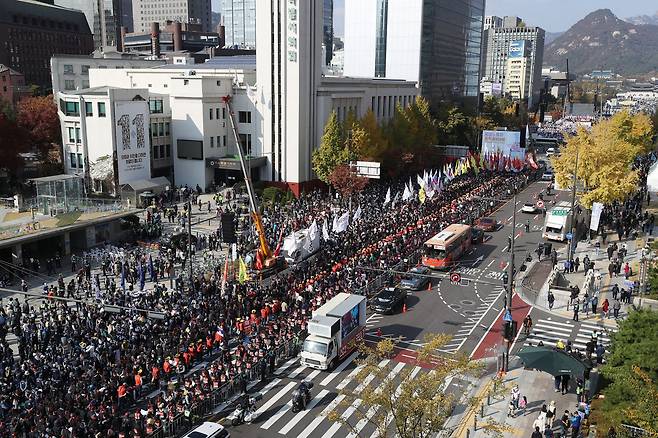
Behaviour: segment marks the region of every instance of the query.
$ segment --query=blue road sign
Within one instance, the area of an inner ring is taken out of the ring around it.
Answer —
[[[503,320],[507,322],[511,322],[512,320],[512,316],[510,310],[506,310]]]
[[[573,234],[571,233],[567,233],[565,236],[567,240],[572,240]]]

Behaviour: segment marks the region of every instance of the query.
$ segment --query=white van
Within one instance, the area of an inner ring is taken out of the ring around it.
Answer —
[[[213,422],[204,422],[204,423],[192,430],[185,434],[182,438],[226,438],[230,437],[229,432],[221,425],[217,423]]]
[[[551,147],[546,150],[546,156],[549,157],[554,156],[556,152],[555,153],[555,148]]]

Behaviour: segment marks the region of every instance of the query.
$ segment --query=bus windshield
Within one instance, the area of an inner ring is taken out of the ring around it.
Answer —
[[[447,253],[445,249],[437,249],[431,246],[426,246],[425,249],[425,255],[428,257],[438,259],[445,259],[447,255]]]

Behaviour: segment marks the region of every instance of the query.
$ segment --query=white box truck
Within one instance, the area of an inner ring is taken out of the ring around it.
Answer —
[[[584,209],[577,204],[575,206],[575,214],[571,207],[571,202],[567,201],[562,201],[557,204],[547,211],[542,237],[548,240],[560,241],[563,242],[567,240],[567,235],[572,232],[572,227],[575,221],[587,220],[589,211]]]
[[[308,335],[303,344],[301,355],[301,364],[315,369],[326,370],[331,368],[338,362],[354,351],[363,340],[366,323],[366,300],[365,296],[343,293],[339,293],[313,313],[312,318],[308,323]]]

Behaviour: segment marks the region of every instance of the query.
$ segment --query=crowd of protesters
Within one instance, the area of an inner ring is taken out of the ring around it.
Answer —
[[[357,268],[367,266],[387,269],[420,248],[423,242],[449,223],[472,221],[495,207],[482,197],[504,197],[526,184],[529,175],[482,172],[455,178],[439,194],[421,204],[416,196],[411,202],[383,202],[388,186],[371,184],[353,201],[362,207],[362,216],[343,233],[333,234],[313,260],[277,274],[266,282],[252,281],[222,283],[223,266],[219,262],[213,271],[196,275],[188,286],[178,278],[173,288],[160,281],[172,273],[169,257],[154,257],[142,249],[122,250],[113,247],[101,256],[100,270],[96,273],[85,259],[68,285],[61,276],[57,285],[44,285],[46,294],[90,298],[74,304],[47,299],[34,306],[13,297],[0,311],[0,436],[34,437],[145,436],[179,415],[188,416],[192,406],[229,381],[246,386],[247,376],[263,375],[273,370],[275,350],[285,344],[297,346],[311,312],[340,291],[353,292],[375,274]],[[305,195],[285,206],[268,207],[263,220],[273,248],[279,236],[340,213],[341,201],[318,191]],[[117,314],[100,304],[124,305],[134,310]],[[138,308],[160,313],[164,318],[152,318]],[[147,273],[155,285],[142,291]],[[18,354],[10,347],[9,333],[16,339]],[[391,187],[393,193],[401,192],[404,181]]]

